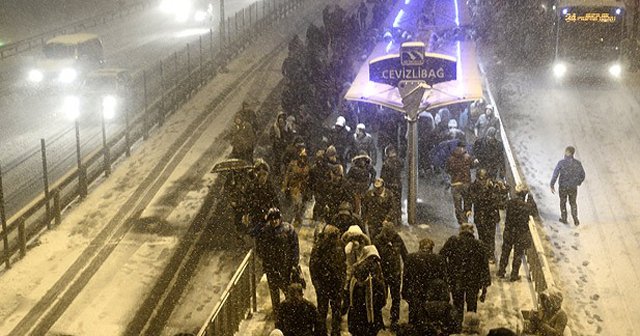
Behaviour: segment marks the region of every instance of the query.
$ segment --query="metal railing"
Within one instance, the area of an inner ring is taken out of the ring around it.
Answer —
[[[257,305],[255,271],[255,254],[253,249],[248,252],[240,266],[236,271],[218,303],[215,307],[198,333],[197,336],[233,336],[238,330],[240,322],[257,310]]]
[[[536,221],[532,216],[529,221],[529,231],[531,236],[532,246],[525,251],[526,259],[523,265],[527,268],[532,280],[532,301],[537,304],[538,294],[550,287],[555,287],[555,281],[551,273],[542,242],[538,233]],[[524,182],[509,143],[502,120],[500,121],[500,129],[501,139],[504,145],[505,155],[507,159],[506,180],[509,185],[513,186]],[[482,67],[479,67],[483,75],[488,96],[494,108],[496,116],[500,119],[499,112],[488,82],[486,73]]]
[[[59,139],[50,142],[42,141],[41,149],[33,151],[17,165],[8,170],[0,171],[0,216],[3,244],[0,251],[5,268],[9,268],[16,254],[23,258],[26,254],[28,241],[37,236],[44,230],[60,223],[62,210],[77,198],[86,195],[90,184],[109,172],[112,164],[124,155],[128,156],[132,145],[139,140],[147,138],[150,130],[163,125],[165,118],[190,99],[199,89],[222,69],[257,36],[301,4],[305,0],[261,0],[244,9],[228,20],[228,26],[236,28],[227,31],[225,36],[218,37],[211,29],[206,38],[200,37],[196,45],[190,45],[142,71],[136,76],[130,93],[131,101],[125,109],[123,118],[113,134],[102,144],[99,137],[91,139],[79,146],[79,153],[73,148],[55,147]],[[24,192],[24,188],[37,186],[44,180],[44,190],[35,192],[33,198],[25,204],[20,204],[14,214],[7,211],[6,205],[17,198],[4,187],[9,177],[20,182],[17,192]],[[28,172],[36,171],[42,169],[40,176],[21,176]],[[46,155],[51,152],[56,152],[57,163]],[[81,165],[76,168],[76,154]],[[27,164],[29,169],[19,169]],[[87,153],[82,154],[82,146]]]
[[[104,14],[98,15],[88,18],[63,26],[52,31],[47,32],[18,41],[0,46],[0,60],[31,50],[31,49],[43,46],[46,41],[58,35],[74,33],[85,31],[89,28],[98,26],[141,10],[156,2],[152,0],[141,0],[134,3],[125,5],[122,7],[108,12]]]

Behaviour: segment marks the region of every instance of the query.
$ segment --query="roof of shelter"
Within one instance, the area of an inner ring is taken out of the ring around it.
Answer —
[[[377,83],[369,80],[369,66],[370,62],[398,55],[401,44],[406,41],[421,41],[427,46],[427,53],[447,55],[453,57],[457,60],[457,80],[446,82],[433,85],[431,89],[426,91],[420,105],[420,110],[430,110],[457,103],[476,100],[482,97],[482,81],[478,67],[476,56],[475,43],[466,37],[465,26],[467,19],[466,9],[462,0],[437,0],[433,1],[415,0],[399,1],[392,11],[397,15],[389,17],[385,25],[395,39],[389,38],[376,44],[374,50],[360,69],[345,97],[347,100],[373,103],[404,112],[401,96],[397,88],[386,84]],[[431,12],[438,13],[437,17],[429,18]],[[436,7],[430,8],[431,3]]]

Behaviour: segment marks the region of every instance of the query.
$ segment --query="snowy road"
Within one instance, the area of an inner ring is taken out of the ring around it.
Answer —
[[[640,328],[640,321],[636,318],[640,310],[640,292],[636,290],[640,280],[640,209],[637,205],[640,195],[640,159],[637,155],[640,145],[640,107],[637,97],[640,87],[637,81],[629,80],[625,83],[598,83],[583,81],[557,86],[548,81],[547,74],[521,72],[510,72],[502,86],[504,99],[501,103],[501,114],[509,131],[511,143],[527,181],[535,192],[544,225],[548,255],[556,281],[565,294],[565,308],[569,314],[569,325],[574,335],[635,335]],[[567,145],[573,145],[577,148],[576,158],[582,161],[587,175],[585,183],[579,188],[578,200],[580,227],[559,223],[558,197],[550,192],[549,183],[555,164],[560,160]]]
[[[41,137],[47,141],[49,163],[52,176],[50,180],[57,178],[75,165],[75,142],[74,123],[65,117],[62,108],[64,96],[78,90],[73,88],[64,90],[35,88],[26,81],[26,74],[34,66],[36,58],[40,55],[39,49],[4,60],[0,64],[0,135],[0,143],[3,149],[0,158],[4,174],[11,173],[3,179],[9,215],[42,188],[39,180],[42,168],[39,151]],[[187,43],[195,44],[200,36],[209,33],[208,26],[195,29],[181,25],[171,20],[157,8],[151,7],[143,11],[137,12],[101,26],[90,28],[88,32],[98,34],[101,38],[104,46],[106,67],[126,68],[135,74],[164,59],[176,51],[185,48]],[[99,147],[101,143],[100,118],[93,114],[80,120],[80,136],[83,154],[89,153]],[[225,2],[225,12],[228,17],[234,16],[236,12],[252,4],[254,0],[238,0]],[[107,135],[112,134],[123,127],[122,123],[107,124]],[[16,195],[17,190],[28,191],[28,195]],[[25,187],[24,181],[33,183]],[[216,0],[213,5],[220,5]]]

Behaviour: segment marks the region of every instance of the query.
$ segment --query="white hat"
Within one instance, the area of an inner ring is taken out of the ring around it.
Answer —
[[[359,123],[358,125],[357,123],[356,129],[365,130],[365,125],[363,123]]]
[[[336,121],[335,125],[338,125],[344,127],[346,123],[346,119],[342,116],[339,116]]]
[[[454,119],[450,119],[448,123],[448,127],[451,128],[457,128],[458,126],[457,121]]]

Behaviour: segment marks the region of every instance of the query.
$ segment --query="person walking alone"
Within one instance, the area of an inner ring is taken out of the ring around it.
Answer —
[[[585,179],[585,172],[580,161],[574,158],[575,149],[572,145],[565,148],[564,158],[558,162],[554,170],[550,184],[551,192],[555,194],[555,185],[558,180],[558,192],[560,200],[560,207],[561,213],[560,222],[567,224],[567,214],[566,203],[568,199],[571,209],[571,214],[575,225],[578,226],[580,223],[578,217],[577,200],[577,188],[582,184]]]

